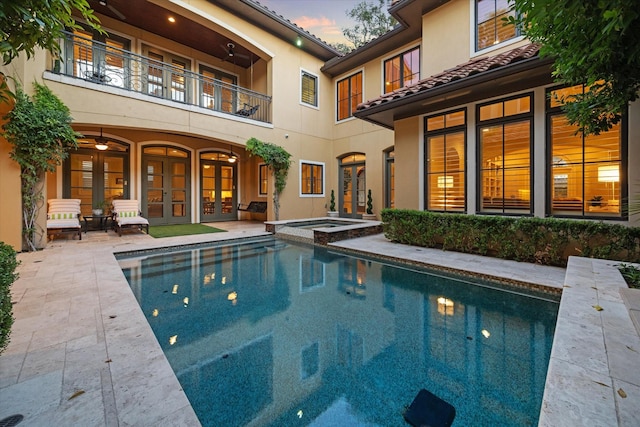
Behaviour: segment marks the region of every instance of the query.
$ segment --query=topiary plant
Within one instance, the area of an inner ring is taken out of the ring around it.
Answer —
[[[367,198],[367,202],[366,213],[370,215],[373,214],[373,210],[372,195],[371,189],[368,190]]]
[[[16,252],[12,247],[0,241],[0,355],[4,350],[9,342],[10,333],[13,322],[12,307],[10,290],[10,286],[19,276],[14,272],[19,263],[16,259]]]
[[[335,194],[333,189],[331,190],[330,201],[329,210],[333,212],[335,211]]]

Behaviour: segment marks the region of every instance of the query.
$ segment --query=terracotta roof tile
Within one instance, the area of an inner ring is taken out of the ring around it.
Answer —
[[[404,87],[383,95],[375,99],[364,102],[357,106],[357,111],[360,111],[395,100],[400,99],[408,95],[428,90],[454,81],[459,80],[488,71],[497,69],[527,59],[537,56],[539,52],[540,46],[536,44],[529,44],[494,56],[475,58],[465,63],[444,71],[438,74],[424,79],[411,86]]]

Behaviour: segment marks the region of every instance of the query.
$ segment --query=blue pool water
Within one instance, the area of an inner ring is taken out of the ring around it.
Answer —
[[[454,426],[520,426],[537,425],[558,307],[558,302],[496,289],[485,283],[475,285],[462,280],[335,253],[316,247],[270,239],[237,244],[227,244],[120,259],[121,266],[152,328],[203,426],[406,426],[402,414],[422,387],[456,407]]]

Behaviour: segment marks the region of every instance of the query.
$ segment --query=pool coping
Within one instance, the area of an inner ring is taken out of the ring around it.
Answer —
[[[114,256],[118,253],[234,238],[264,236],[270,233],[256,231],[240,233],[221,233],[155,240],[148,236],[136,235],[110,238],[104,233],[91,233],[81,241],[61,241],[39,252],[19,254],[21,278],[12,285],[16,321],[10,346],[0,357],[0,400],[9,403],[0,408],[0,418],[21,412],[30,425],[92,423],[96,425],[200,425]],[[505,278],[513,281],[542,283],[563,291],[539,424],[543,426],[600,424],[626,426],[640,425],[639,339],[620,297],[621,277],[612,262],[572,257],[567,270],[432,249],[411,247],[390,242],[380,235],[331,243],[328,248],[353,248],[357,251],[377,253],[425,264],[432,264]],[[80,388],[84,394],[70,398]],[[604,310],[596,311],[593,305],[600,305]],[[601,408],[603,417],[593,414]],[[587,336],[577,335],[583,328]],[[619,389],[628,397],[621,397]]]

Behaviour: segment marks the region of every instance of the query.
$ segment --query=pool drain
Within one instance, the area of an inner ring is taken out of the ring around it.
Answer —
[[[0,420],[0,427],[11,427],[15,426],[21,422],[24,418],[24,416],[20,414],[15,414]]]

